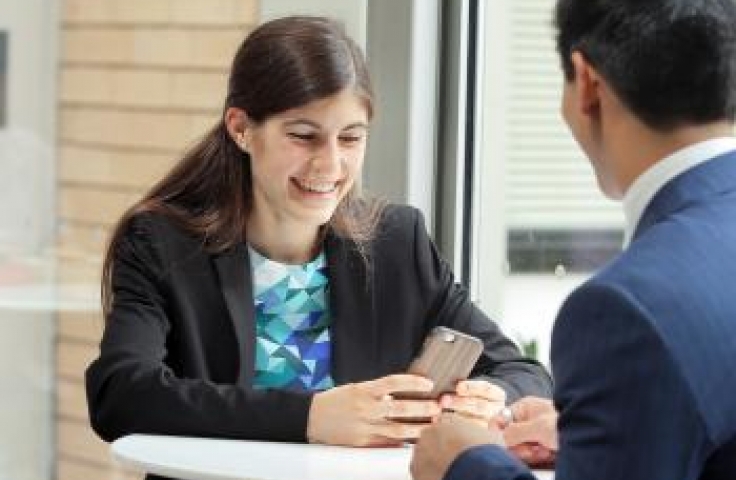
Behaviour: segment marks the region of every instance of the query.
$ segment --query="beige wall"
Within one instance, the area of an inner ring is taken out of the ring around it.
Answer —
[[[60,258],[59,279],[64,282],[98,282],[101,256],[108,231],[119,215],[177,160],[184,149],[208,129],[218,117],[225,91],[227,70],[235,49],[257,18],[257,0],[63,0],[59,74],[57,211],[60,222],[58,245]],[[125,473],[112,466],[106,445],[96,438],[88,426],[82,376],[86,366],[96,354],[102,323],[98,314],[63,314],[59,317],[57,344],[57,478],[61,480],[117,479],[140,478],[137,474]]]

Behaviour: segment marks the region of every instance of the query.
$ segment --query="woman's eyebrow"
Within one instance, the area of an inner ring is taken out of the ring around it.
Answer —
[[[291,119],[286,121],[282,124],[286,127],[296,126],[300,125],[304,125],[312,127],[316,129],[322,129],[322,127],[319,123],[306,119]],[[347,125],[341,128],[341,130],[362,129],[368,130],[368,124],[359,121]]]
[[[287,127],[298,126],[309,126],[316,129],[321,129],[321,126],[317,123],[310,120],[304,119],[292,119],[284,121],[283,126]]]
[[[342,130],[361,129],[367,130],[368,129],[368,125],[366,123],[362,122],[357,122],[350,124],[342,128]]]

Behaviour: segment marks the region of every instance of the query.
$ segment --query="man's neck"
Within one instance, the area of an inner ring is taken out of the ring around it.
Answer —
[[[648,128],[642,128],[642,125],[631,125],[631,128],[623,129],[619,132],[619,140],[611,143],[612,157],[616,159],[618,184],[621,188],[621,192],[626,192],[633,182],[653,165],[677,151],[692,145],[712,139],[725,137],[734,136],[734,124],[724,121],[694,126],[680,127],[667,132],[656,131]]]

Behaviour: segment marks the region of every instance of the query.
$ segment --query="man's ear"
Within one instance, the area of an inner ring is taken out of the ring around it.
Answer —
[[[574,51],[571,55],[571,60],[574,72],[574,92],[578,99],[577,105],[579,105],[583,114],[588,115],[594,114],[599,110],[600,104],[600,77],[597,71],[588,61],[580,51]]]
[[[226,111],[224,117],[224,121],[229,134],[236,143],[243,151],[248,152],[250,140],[252,123],[245,111],[239,108],[233,107],[229,107]]]

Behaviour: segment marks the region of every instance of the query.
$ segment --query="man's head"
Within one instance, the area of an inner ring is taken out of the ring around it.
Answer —
[[[601,176],[601,169],[605,169],[605,152],[600,151],[606,144],[606,118],[595,118],[602,107],[598,87],[602,84],[621,110],[629,114],[653,133],[665,135],[684,127],[694,127],[721,122],[733,122],[736,112],[736,0],[558,0],[554,20],[557,31],[557,47],[566,81],[563,113],[577,139],[595,166],[604,191],[610,192]]]

